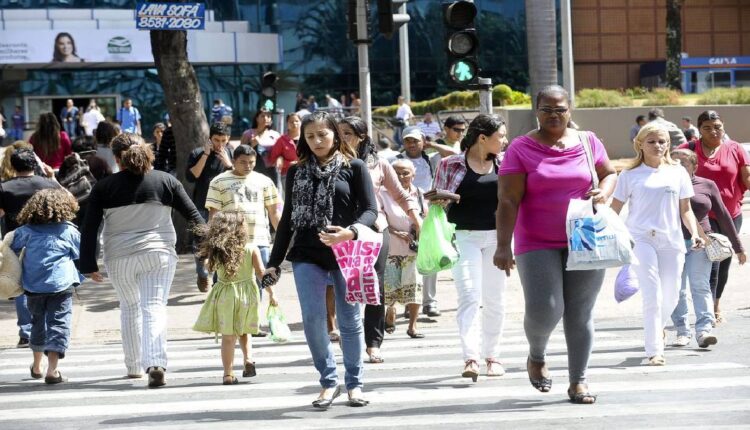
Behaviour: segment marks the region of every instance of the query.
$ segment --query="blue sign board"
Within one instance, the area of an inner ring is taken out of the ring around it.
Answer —
[[[690,68],[747,68],[750,64],[750,57],[744,56],[734,56],[730,57],[690,57],[681,59],[681,66],[683,69]]]
[[[205,3],[148,3],[138,2],[136,8],[136,28],[140,30],[201,30],[205,28]]]

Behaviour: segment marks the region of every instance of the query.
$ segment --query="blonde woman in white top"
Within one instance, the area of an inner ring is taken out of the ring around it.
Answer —
[[[669,133],[663,126],[652,122],[642,127],[634,141],[636,157],[630,167],[621,173],[613,194],[612,209],[619,213],[625,203],[630,202],[626,224],[635,241],[634,253],[638,261],[632,265],[638,279],[642,293],[645,342],[645,351],[651,365],[661,366],[666,364],[664,356],[664,329],[677,303],[685,252],[685,242],[682,235],[680,218],[690,233],[693,248],[703,247],[703,241],[700,237],[697,222],[690,205],[690,199],[694,194],[690,179],[686,171],[669,157],[670,141]]]

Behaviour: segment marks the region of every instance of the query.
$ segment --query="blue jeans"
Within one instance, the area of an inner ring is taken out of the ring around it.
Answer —
[[[302,314],[305,337],[313,359],[314,365],[320,374],[320,383],[323,388],[332,388],[338,385],[338,379],[335,354],[328,334],[326,316],[326,289],[330,279],[333,279],[336,308],[336,314],[341,336],[340,344],[343,352],[343,359],[345,370],[345,382],[347,390],[362,387],[363,366],[362,355],[364,348],[363,328],[360,304],[348,304],[345,299],[346,289],[345,281],[340,271],[328,271],[315,264],[299,262],[292,262],[293,272]]]
[[[208,278],[209,274],[207,269],[204,264],[203,259],[199,258],[196,255],[195,259],[196,267],[196,273],[199,277],[204,278]],[[208,209],[198,209],[200,214],[207,223],[208,220]],[[198,250],[198,241],[196,237],[194,237],[193,242],[193,249],[194,255]]]
[[[77,124],[75,120],[70,122],[63,122],[64,130],[72,140],[76,135]]]
[[[32,325],[30,341],[30,348],[36,352],[57,352],[60,359],[64,358],[66,350],[68,349],[71,329],[73,299],[71,290],[58,293],[33,295],[28,297],[28,305],[32,318]]]
[[[19,338],[29,339],[30,337],[32,326],[32,316],[28,308],[26,295],[22,294],[14,299],[17,316],[17,324],[19,328]]]
[[[711,332],[714,319],[713,304],[713,299],[710,286],[710,278],[712,263],[708,258],[705,249],[694,250],[690,248],[690,241],[686,241],[687,250],[679,295],[678,303],[671,316],[677,335],[690,337],[690,329],[688,319],[689,313],[687,301],[687,287],[689,283],[696,319],[695,328],[696,338],[702,333]]]

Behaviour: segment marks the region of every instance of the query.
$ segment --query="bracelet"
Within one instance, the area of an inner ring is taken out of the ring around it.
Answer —
[[[354,233],[354,236],[352,240],[357,240],[358,236],[358,231],[356,227],[352,225],[347,228]]]

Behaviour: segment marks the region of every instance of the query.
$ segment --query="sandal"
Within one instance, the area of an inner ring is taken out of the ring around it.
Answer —
[[[340,332],[337,330],[331,330],[333,331],[329,332],[329,337],[330,341],[334,343],[340,341]]]
[[[588,390],[587,386],[585,392],[574,392],[569,389],[568,394],[570,402],[576,404],[594,404],[597,399],[597,395],[591,394]]]
[[[501,376],[505,374],[505,370],[503,367],[501,362],[493,358],[488,358],[484,361],[486,361],[487,372],[487,376],[490,377]]]
[[[464,369],[461,376],[467,378],[471,378],[473,382],[477,382],[479,374],[479,367],[477,362],[472,359],[468,359],[470,360],[466,360]]]
[[[233,375],[231,374],[227,374],[229,375],[224,375],[222,385],[236,385],[239,383],[237,378]],[[227,379],[227,378],[231,378],[232,379]]]
[[[385,320],[385,333],[391,334],[395,332],[395,324],[396,312],[395,308],[391,306],[387,310]]]
[[[41,373],[35,373],[33,370],[33,365],[34,364],[30,365],[30,374],[33,379],[39,379],[43,378],[44,375],[40,372]]]
[[[723,316],[721,312],[716,312],[715,315],[715,323],[716,325],[724,323],[726,323],[726,319]]]
[[[248,362],[250,361],[244,363],[244,369],[242,375],[244,377],[253,377],[257,375],[256,370],[255,363],[253,362]]]
[[[384,362],[384,360],[381,355],[368,353],[369,358],[369,362],[373,364],[379,364]]]
[[[666,362],[665,358],[661,355],[656,355],[649,358],[649,362],[648,364],[652,366],[663,366],[667,363]]]
[[[527,359],[527,371],[529,375],[529,380],[532,386],[539,391],[543,393],[548,393],[551,389],[552,383],[552,379],[543,376],[539,379],[535,379],[531,377],[530,366],[532,362],[529,356]],[[542,363],[542,370],[546,365],[546,363]]]
[[[420,338],[424,338],[425,336],[425,335],[415,330],[408,329],[406,333],[407,333],[408,336],[414,339]]]
[[[69,380],[63,376],[58,370],[57,372],[57,376],[45,376],[45,383],[48,384],[57,384],[61,383],[66,382]]]

